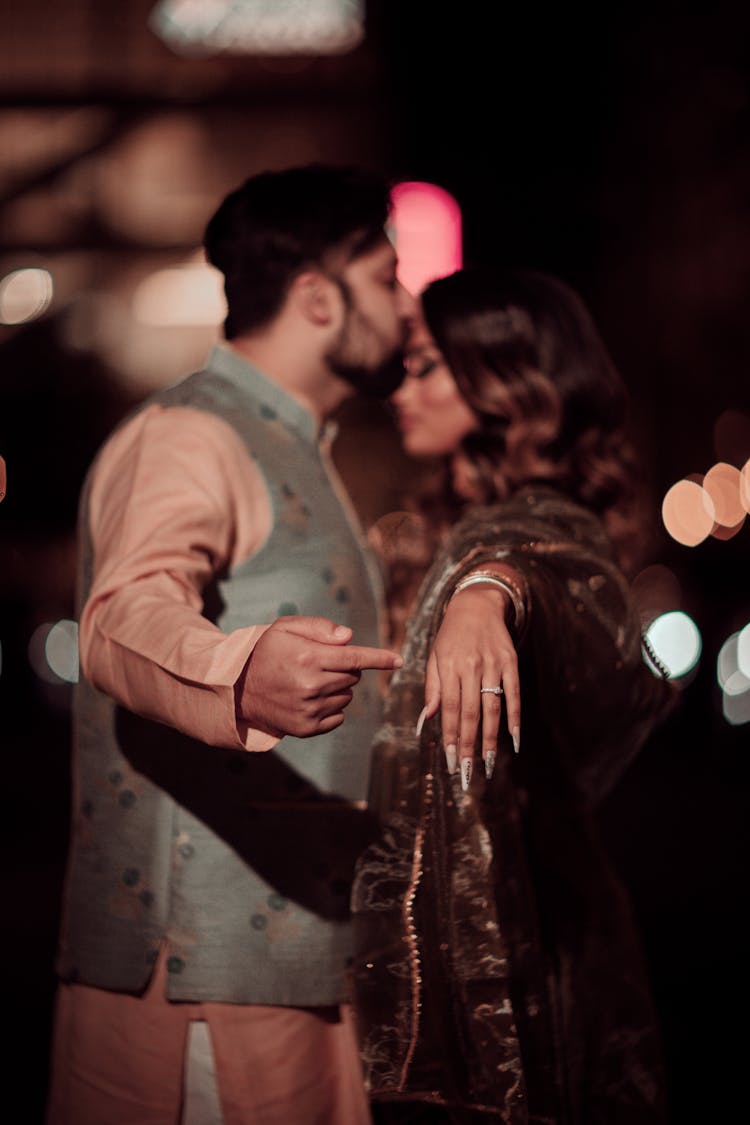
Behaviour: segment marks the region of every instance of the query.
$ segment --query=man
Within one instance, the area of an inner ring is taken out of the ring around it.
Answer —
[[[370,743],[380,715],[379,672],[399,666],[399,657],[378,647],[382,608],[378,576],[328,454],[327,416],[352,392],[387,395],[402,377],[401,351],[413,302],[397,282],[395,254],[384,232],[389,192],[380,178],[363,171],[315,165],[255,176],[227,197],[207,226],[207,257],[225,275],[227,341],[212,352],[205,370],[151,397],[103,446],[84,487],[81,506],[81,678],[76,703],[73,834],[65,896],[48,1120],[53,1125],[308,1123],[355,1125],[369,1118],[344,990],[349,954],[348,898],[354,859],[369,837],[365,797]]]

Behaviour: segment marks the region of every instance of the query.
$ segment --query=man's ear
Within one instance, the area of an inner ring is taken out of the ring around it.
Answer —
[[[323,274],[317,271],[310,270],[298,275],[292,283],[290,295],[304,317],[317,326],[324,327],[329,325],[340,315],[341,303],[341,295],[335,284]]]

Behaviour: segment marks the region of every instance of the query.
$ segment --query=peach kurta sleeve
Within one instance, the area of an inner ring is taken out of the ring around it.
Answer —
[[[94,579],[81,615],[79,642],[83,672],[93,684],[132,711],[166,723],[210,745],[251,750],[268,750],[277,740],[236,720],[234,687],[256,643],[270,622],[253,624],[226,634],[202,615],[204,588],[217,573],[251,556],[264,544],[272,525],[271,505],[263,478],[232,426],[217,417],[191,408],[152,406],[138,414],[113,435],[100,453],[94,469],[90,495],[89,518],[93,547]]]

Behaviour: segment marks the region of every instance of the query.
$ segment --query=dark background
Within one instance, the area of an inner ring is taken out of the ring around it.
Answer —
[[[195,252],[206,219],[224,193],[253,171],[317,159],[370,163],[398,179],[430,180],[452,192],[463,210],[465,261],[507,259],[554,271],[580,289],[630,388],[653,502],[649,561],[670,567],[679,584],[679,607],[690,613],[703,634],[703,660],[683,695],[683,710],[657,745],[634,764],[601,813],[604,836],[634,898],[664,1026],[674,1122],[735,1120],[744,1111],[748,1000],[748,727],[724,721],[714,666],[723,639],[750,620],[750,530],[688,550],[671,541],[661,527],[658,503],[670,484],[723,458],[741,466],[750,455],[750,316],[750,11],[743,3],[608,5],[593,13],[571,6],[370,2],[365,42],[347,55],[314,59],[174,56],[147,28],[148,0],[112,5],[88,0],[5,2],[0,8],[0,276],[28,264],[45,264],[63,280],[45,318],[0,330],[0,451],[8,465],[8,495],[0,507],[0,738],[3,750],[4,988],[18,1065],[29,1077],[10,1077],[23,1102],[17,1121],[39,1122],[44,1098],[56,931],[68,827],[70,686],[40,681],[26,659],[35,626],[73,615],[74,525],[78,488],[93,451],[117,419],[151,387],[199,364],[211,340],[195,330],[164,330],[140,378],[130,350],[137,332],[124,311],[136,277]],[[411,468],[398,452],[388,414],[352,407],[336,455],[365,523],[398,506]],[[729,410],[745,418],[728,453],[715,423]],[[102,346],[99,318],[123,321]]]

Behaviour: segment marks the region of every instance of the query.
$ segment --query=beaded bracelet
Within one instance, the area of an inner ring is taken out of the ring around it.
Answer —
[[[475,571],[457,582],[449,600],[453,598],[458,592],[471,586],[480,584],[493,585],[503,590],[509,597],[514,610],[514,626],[517,636],[522,633],[526,619],[526,607],[524,599],[518,588],[513,585],[509,580],[489,571]]]

